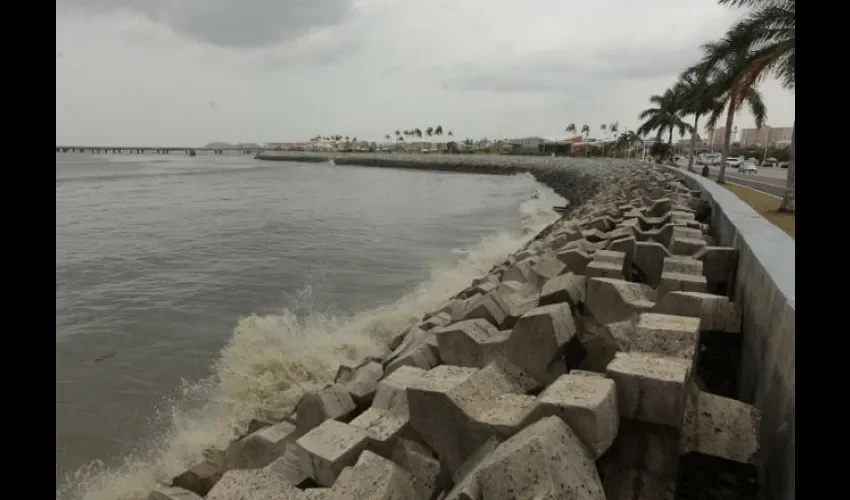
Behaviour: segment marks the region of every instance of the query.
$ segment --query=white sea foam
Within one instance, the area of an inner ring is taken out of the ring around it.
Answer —
[[[231,439],[244,430],[248,421],[265,410],[293,406],[305,384],[326,382],[332,379],[339,362],[382,353],[389,338],[440,305],[518,248],[531,237],[558,218],[552,205],[562,205],[564,200],[542,185],[535,194],[521,204],[520,213],[523,235],[506,232],[486,237],[472,248],[462,249],[457,261],[449,266],[432,269],[430,277],[412,292],[393,303],[348,317],[333,317],[311,311],[311,289],[305,289],[287,309],[273,315],[247,317],[239,321],[229,342],[222,350],[210,379],[185,384],[179,397],[165,405],[167,429],[157,438],[126,458],[121,466],[107,470],[97,462],[84,467],[68,478],[57,490],[57,499],[105,500],[144,500],[157,482],[168,480],[198,459],[207,447],[225,448]]]

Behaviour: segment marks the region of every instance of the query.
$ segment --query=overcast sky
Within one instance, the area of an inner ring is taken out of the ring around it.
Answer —
[[[589,124],[596,133],[600,124],[620,121],[621,128],[638,126],[637,113],[648,106],[647,97],[668,87],[683,68],[700,58],[700,44],[717,38],[744,12],[704,0],[422,0],[57,0],[56,39],[56,144],[201,145],[211,141],[258,142],[304,140],[316,134],[343,134],[376,141],[398,129],[441,125],[459,138],[535,136],[562,136],[568,123]],[[771,126],[791,126],[794,116],[794,95],[771,80],[762,85]],[[739,128],[753,126],[752,116],[743,112],[735,121]]]

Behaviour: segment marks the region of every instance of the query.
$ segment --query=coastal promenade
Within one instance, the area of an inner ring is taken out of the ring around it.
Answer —
[[[795,394],[794,311],[794,242],[722,187],[678,169],[618,160],[463,156],[334,154],[334,164],[485,173],[531,173],[570,200],[570,212],[440,306],[387,340],[384,354],[341,364],[334,379],[291,389],[291,407],[270,409],[247,422],[225,450],[211,450],[151,494],[151,500],[234,500],[250,493],[258,498],[332,500],[359,498],[413,500],[484,500],[558,498],[625,500],[688,497],[710,490],[720,498],[794,499]],[[260,159],[284,161],[329,161],[329,155],[262,153]]]

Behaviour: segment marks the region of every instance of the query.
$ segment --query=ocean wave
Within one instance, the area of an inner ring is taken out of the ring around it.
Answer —
[[[228,344],[224,347],[214,365],[213,375],[207,379],[183,384],[178,396],[164,403],[159,418],[168,429],[150,442],[140,444],[139,451],[126,457],[118,467],[106,468],[96,461],[69,475],[56,492],[57,499],[105,500],[144,500],[158,482],[163,482],[180,473],[199,458],[206,448],[225,448],[230,441],[244,431],[250,419],[268,410],[292,407],[309,386],[331,381],[339,363],[383,353],[391,337],[439,306],[477,277],[481,276],[559,217],[551,208],[565,201],[547,187],[543,186],[519,206],[522,234],[506,232],[488,236],[472,247],[460,250],[457,260],[451,265],[432,269],[428,278],[409,294],[390,304],[349,316],[328,315],[313,309],[312,288],[305,288],[286,309],[270,315],[252,315],[239,321]]]

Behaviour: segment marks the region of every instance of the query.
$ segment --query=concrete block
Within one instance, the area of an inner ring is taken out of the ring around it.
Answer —
[[[566,265],[556,258],[554,254],[541,258],[538,262],[533,265],[531,270],[536,276],[536,282],[541,284],[561,274],[567,270]]]
[[[296,427],[299,435],[306,433],[328,419],[345,420],[352,416],[357,409],[354,401],[346,389],[341,384],[332,384],[316,392],[305,393],[297,405]]]
[[[722,295],[730,295],[734,287],[737,265],[737,250],[732,247],[706,246],[694,255],[694,258],[703,262],[704,268],[704,274],[707,280],[707,292]]]
[[[518,261],[507,269],[502,276],[502,281],[514,281],[529,284],[538,287],[539,285],[537,276],[532,271],[532,265],[537,262],[535,257],[531,257],[520,261]]]
[[[686,391],[692,368],[692,363],[682,358],[676,358],[633,352],[627,353],[619,352],[608,366],[605,374],[616,382],[617,390],[617,400],[621,416],[639,421],[669,426],[681,429],[685,411]]]
[[[447,364],[458,366],[480,368],[501,356],[503,345],[511,331],[500,331],[488,321],[484,319],[478,318],[462,321],[435,331],[441,360]]]
[[[612,237],[607,248],[610,251],[621,252],[625,255],[624,264],[624,272],[625,278],[631,280],[632,270],[637,242],[636,238],[631,234],[624,236],[619,236],[615,238],[612,232]]]
[[[309,471],[304,470],[301,458],[298,451],[300,447],[294,442],[290,442],[285,445],[284,452],[280,457],[263,468],[282,478],[290,485],[301,485],[311,477]]]
[[[504,343],[504,355],[512,363],[541,383],[548,384],[564,373],[566,367],[562,359],[565,348],[575,335],[577,331],[569,305],[565,302],[538,307],[528,312],[519,319]]]
[[[593,259],[588,265],[586,269],[586,275],[589,279],[595,277],[619,279],[624,280],[626,275],[625,262],[625,253],[608,250],[599,250],[594,253]]]
[[[320,425],[301,437],[296,442],[297,448],[296,452],[301,460],[301,466],[317,484],[327,487],[332,485],[343,468],[354,464],[360,454],[367,446],[369,442],[368,434],[360,428],[333,420],[326,420]]]
[[[709,293],[676,291],[669,293],[660,299],[652,311],[658,313],[697,317],[700,321],[700,330],[705,331],[735,333],[740,333],[742,320],[740,309],[728,297]]]
[[[425,371],[414,367],[404,366],[398,369],[379,383],[373,406],[350,422],[350,425],[364,430],[369,437],[371,449],[382,456],[389,457],[396,442],[404,433],[409,426],[409,409],[406,390],[414,382],[423,376]]]
[[[616,221],[612,218],[608,216],[601,216],[594,218],[583,226],[587,229],[595,229],[600,232],[605,233],[609,232],[616,225]]]
[[[565,302],[569,304],[573,312],[577,313],[583,308],[585,300],[586,282],[585,276],[577,275],[569,271],[545,282],[542,287],[538,304],[541,306],[552,304]]]
[[[371,407],[351,421],[350,425],[365,431],[369,438],[369,447],[382,456],[389,456],[393,447],[402,434],[406,429],[409,423],[409,416],[390,412]]]
[[[481,297],[470,304],[463,319],[468,320],[479,318],[485,319],[498,328],[503,329],[511,328],[519,316],[537,305],[538,295],[535,289],[525,287],[519,291],[502,295],[495,291]]]
[[[532,294],[536,292],[536,288],[531,285],[514,281],[504,281],[499,284],[495,290],[495,292],[501,296],[503,296],[517,292],[521,292],[527,294]]]
[[[483,459],[479,465],[458,485],[447,495],[446,500],[469,499],[507,499],[528,500],[548,498],[554,499],[605,500],[604,492],[593,458],[570,427],[557,417],[552,416],[538,421],[505,441]]]
[[[384,363],[384,374],[385,376],[391,373],[401,366],[412,366],[426,370],[439,364],[439,356],[437,348],[435,344],[435,334],[431,331],[426,331],[416,328],[414,328],[401,344],[392,352]]]
[[[556,255],[557,258],[566,265],[568,271],[570,271],[577,275],[585,275],[587,266],[590,261],[590,257],[587,252],[579,248],[573,248],[560,251]]]
[[[601,465],[602,475],[606,498],[610,500],[673,500],[675,496],[679,457],[679,440],[675,430],[658,426],[635,426],[626,424],[622,426],[617,440]]]
[[[327,493],[325,500],[419,500],[412,476],[394,463],[367,450],[361,454],[354,465],[343,472],[333,486]]]
[[[594,229],[580,230],[582,238],[588,242],[593,244],[602,242],[607,240],[607,233]]]
[[[147,498],[147,500],[203,500],[203,497],[183,488],[166,486],[159,486],[151,492]]]
[[[337,383],[341,384],[345,390],[349,393],[357,406],[361,408],[368,406],[371,402],[379,381],[383,375],[383,368],[380,362],[373,361],[369,361],[358,365],[340,365],[334,380]]]
[[[224,468],[225,454],[222,450],[209,449],[204,452],[204,456],[185,471],[172,479],[172,486],[182,488],[195,493],[201,496],[205,496],[219,480],[222,476],[225,470]]]
[[[698,317],[681,316],[655,313],[643,313],[638,316],[631,340],[630,350],[640,352],[665,356],[686,358],[693,363],[696,359],[699,343],[700,321]]]
[[[441,481],[441,466],[438,460],[427,446],[417,441],[406,439],[400,439],[396,445],[391,455],[391,460],[411,475],[418,499],[430,500],[438,490],[443,489],[445,481]]]
[[[578,332],[577,337],[584,350],[584,359],[575,367],[570,365],[571,373],[576,368],[589,371],[603,373],[616,353],[622,351],[627,351],[631,341],[631,330],[624,333],[625,340],[618,337],[622,325],[632,330],[633,326],[631,321],[614,322],[607,325],[601,325],[589,315],[582,315],[574,318],[576,322]]]
[[[225,452],[225,459],[224,464],[226,469],[255,469],[264,467],[278,458],[282,455],[286,444],[295,440],[297,436],[295,424],[284,421],[257,431],[231,444]]]
[[[651,201],[647,212],[649,216],[654,217],[661,217],[671,210],[672,204],[670,198],[666,197],[657,199]]]
[[[620,279],[602,278],[591,278],[587,280],[586,303],[586,311],[600,324],[606,324],[625,320],[641,312],[651,310],[655,305],[655,293],[650,286],[638,283],[628,282]]]
[[[665,257],[660,283],[657,292],[659,298],[663,297],[667,294],[674,291],[682,291],[703,292],[707,292],[707,281],[702,272],[703,268],[702,262],[693,258],[672,256],[674,257]]]
[[[448,312],[441,312],[430,316],[429,316],[420,323],[419,327],[424,330],[431,330],[431,329],[447,325],[452,322],[452,315]],[[490,284],[490,289],[496,289],[495,285]]]
[[[693,428],[682,430],[690,435],[689,448],[683,451],[694,451],[707,455],[742,463],[755,464],[760,447],[759,434],[761,423],[761,414],[754,406],[739,401],[704,392],[699,392]]]
[[[672,254],[661,243],[648,241],[636,242],[633,265],[643,278],[644,283],[655,288],[660,284],[664,259]]]
[[[693,255],[706,246],[706,243],[701,232],[697,229],[692,228],[676,224],[669,224],[662,228],[662,236],[667,247],[673,255],[689,256]],[[669,231],[665,230],[669,227]]]
[[[289,483],[284,479],[268,469],[255,469],[253,470],[238,470],[228,471],[208,494],[205,500],[241,500],[248,499],[279,500],[307,500],[307,494]]]
[[[429,370],[423,377],[408,388],[408,402],[410,409],[411,426],[437,454],[449,473],[453,473],[492,435],[511,435],[522,427],[523,423],[537,406],[536,398],[524,394],[539,387],[539,383],[516,367],[506,362],[494,362],[481,369],[442,365]]]
[[[547,416],[554,415],[566,422],[581,439],[596,460],[601,457],[616,438],[619,426],[619,413],[616,397],[616,388],[613,380],[600,376],[587,376],[589,372],[577,373],[571,372],[561,376],[542,392],[538,398],[539,405],[538,414]]]

